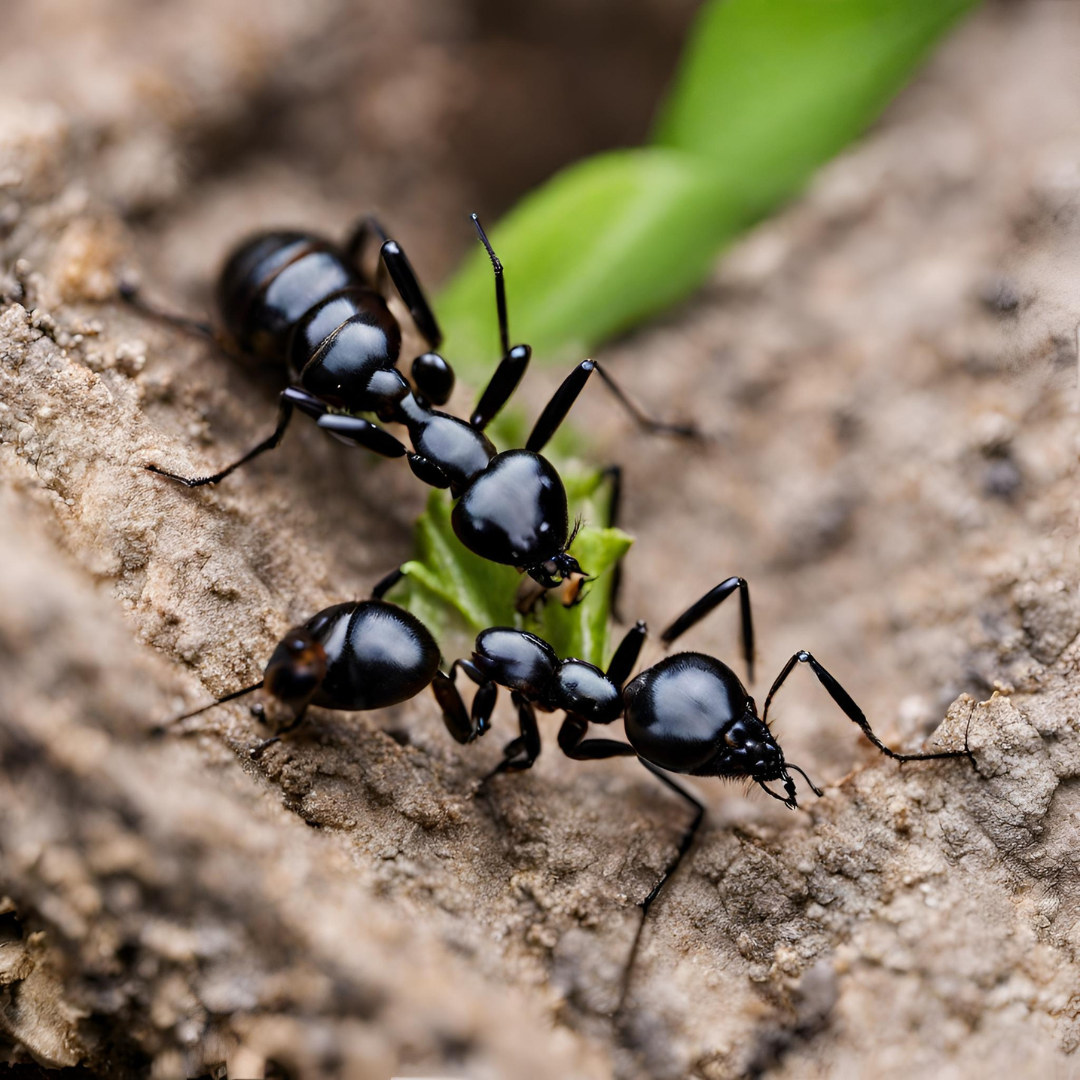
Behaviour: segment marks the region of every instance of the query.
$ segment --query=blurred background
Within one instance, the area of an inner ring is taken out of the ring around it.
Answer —
[[[646,143],[701,5],[684,0],[399,1],[41,0],[4,10],[0,61],[0,275],[25,303],[0,307],[0,929],[13,925],[0,975],[0,1047],[12,1059],[112,1076],[349,1077],[427,1074],[660,1078],[1054,1075],[1079,1044],[1074,792],[1069,785],[1077,662],[1076,333],[1080,304],[1080,7],[1060,0],[992,0],[889,78],[899,93],[861,137],[814,172],[807,188],[705,262],[701,287],[640,325],[598,343],[622,382],[657,414],[695,419],[710,436],[703,446],[642,438],[599,390],[574,407],[576,465],[620,461],[626,474],[624,526],[638,538],[627,560],[623,612],[658,628],[724,576],[744,574],[754,595],[763,686],[796,649],[808,648],[839,677],[890,743],[914,747],[979,700],[1034,717],[1049,750],[1016,787],[965,788],[967,773],[883,763],[804,671],[794,675],[775,715],[783,747],[830,795],[796,816],[737,785],[697,782],[710,822],[646,937],[631,1015],[613,1024],[613,992],[643,896],[679,838],[683,812],[634,762],[567,763],[554,749],[554,725],[537,768],[474,800],[471,785],[497,760],[503,734],[463,749],[450,742],[428,697],[376,716],[325,716],[255,766],[245,752],[262,730],[241,706],[209,713],[203,738],[149,743],[150,723],[249,680],[284,629],[328,604],[359,595],[408,552],[426,494],[405,470],[372,461],[297,423],[284,446],[212,493],[182,493],[145,475],[147,460],[194,468],[228,459],[267,433],[278,385],[116,304],[116,273],[137,270],[150,296],[192,313],[209,308],[216,270],[232,242],[253,229],[295,224],[341,236],[362,212],[382,215],[434,293],[476,247],[468,212],[494,222],[560,169],[594,153]],[[737,655],[734,614],[707,621],[686,645],[730,659]],[[518,401],[531,420],[564,373],[538,357]],[[783,86],[811,104],[820,85],[801,70]],[[611,256],[589,239],[567,265]],[[858,74],[879,54],[839,50]],[[461,360],[480,373],[497,358],[475,349]],[[480,319],[494,321],[487,277]],[[907,0],[881,0],[902,21]]]
[[[93,172],[95,187],[153,235],[192,289],[202,285],[222,253],[184,244],[183,235],[208,228],[232,234],[273,221],[300,220],[336,232],[365,208],[378,206],[433,281],[442,280],[474,240],[466,216],[473,209],[492,220],[559,168],[592,152],[644,141],[698,5],[690,0],[550,1],[521,7],[488,2],[406,0],[391,5],[344,2],[228,4],[99,0],[82,5],[47,0],[7,12],[1,90],[7,95],[57,102],[74,116],[101,167]]]

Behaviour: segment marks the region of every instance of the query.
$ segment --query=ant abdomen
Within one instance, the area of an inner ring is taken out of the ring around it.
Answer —
[[[289,337],[296,323],[328,296],[350,286],[364,286],[359,272],[337,246],[323,238],[302,232],[277,231],[256,235],[238,247],[221,271],[217,291],[217,302],[225,326],[242,351],[270,360],[282,361],[286,359]]]

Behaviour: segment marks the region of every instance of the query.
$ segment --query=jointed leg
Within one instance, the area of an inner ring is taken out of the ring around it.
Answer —
[[[260,742],[249,751],[249,756],[254,760],[261,758],[267,748],[281,741],[282,737],[297,729],[304,720],[307,708],[306,704],[297,711],[293,719],[279,729],[275,735]]]
[[[218,483],[238,468],[256,457],[277,447],[280,443],[292,417],[294,407],[301,404],[297,399],[298,395],[310,397],[298,388],[290,387],[283,392],[280,399],[277,423],[272,434],[239,459],[215,474],[193,478],[184,477],[167,471],[155,465],[145,466],[148,470],[178,482],[190,488]],[[325,410],[325,406],[319,404],[319,408]]]
[[[709,614],[737,589],[740,593],[742,642],[744,658],[747,665],[749,681],[754,682],[754,634],[750,601],[747,582],[740,577],[732,576],[723,581],[690,607],[667,627],[661,635],[661,641],[667,646]]]
[[[689,803],[694,810],[694,816],[680,839],[676,853],[648,895],[641,901],[642,917],[633,942],[624,973],[618,1012],[622,1008],[629,986],[629,980],[639,946],[642,932],[649,909],[690,848],[704,816],[705,807],[696,797],[661,770],[642,760],[642,764],[668,787]],[[629,745],[606,739],[583,739],[589,725],[582,718],[568,715],[561,728],[558,739],[560,747],[568,756],[576,760],[593,760],[615,757],[638,756]]]
[[[527,368],[532,351],[528,345],[519,345],[511,348],[509,344],[508,318],[503,265],[496,255],[479,221],[478,217],[474,212],[472,220],[491,261],[495,277],[497,312],[503,358],[478,402],[470,419],[470,425],[482,431],[504,406],[516,389]]]
[[[694,810],[694,815],[679,841],[676,853],[651,891],[640,904],[642,915],[628,957],[624,972],[620,997],[616,1012],[621,1012],[629,991],[631,974],[635,963],[649,909],[667,882],[676,871],[690,848],[704,817],[705,807],[695,796],[662,771],[643,760],[643,765],[668,787],[689,803]]]
[[[484,734],[488,728],[497,692],[496,684],[488,682],[470,660],[455,660],[448,674],[437,672],[432,684],[432,690],[440,706],[445,726],[453,738],[461,744],[470,742]],[[467,711],[456,685],[455,675],[460,667],[480,688],[474,698],[471,714]]]
[[[374,585],[371,594],[371,599],[381,600],[389,590],[402,580],[405,575],[400,566],[387,574]]]
[[[576,367],[557,390],[537,421],[526,445],[526,449],[539,453],[559,427],[595,369],[600,375],[602,380],[641,428],[653,433],[666,433],[684,437],[698,437],[697,429],[690,425],[671,424],[655,420],[647,415],[630,400],[607,371],[592,359],[587,359]]]
[[[637,661],[647,635],[647,627],[644,621],[639,620],[634,627],[627,632],[612,658],[607,673],[608,677],[620,690],[630,676]]]
[[[470,425],[479,430],[483,430],[504,406],[518,386],[527,368],[531,355],[531,348],[527,345],[518,345],[507,351],[481,396],[470,418]]]
[[[568,715],[560,730],[558,738],[559,746],[567,756],[575,760],[595,760],[616,757],[637,757],[636,751],[630,745],[607,739],[583,739],[589,725],[580,717]],[[680,841],[677,853],[665,869],[660,879],[640,905],[646,913],[670,876],[674,873],[690,846],[704,816],[704,806],[699,800],[664,772],[642,759],[641,763],[661,781],[687,801],[695,810],[695,816]]]
[[[219,336],[212,325],[206,322],[156,307],[143,298],[138,287],[133,281],[121,280],[118,288],[119,294],[124,301],[144,315],[166,323],[193,334],[221,343]]]
[[[263,687],[263,679],[254,684],[229,693],[205,705],[175,717],[168,721],[151,729],[150,735],[158,736],[163,735],[168,729],[185,720],[201,714],[219,705],[223,704],[260,689]]]
[[[365,249],[370,237],[375,237],[380,244],[380,258],[421,334],[433,349],[437,349],[442,341],[442,335],[433,311],[403,250],[397,242],[389,238],[382,226],[376,218],[369,216],[361,220],[346,245],[346,252],[357,267],[361,268]]]
[[[967,750],[917,754],[902,754],[892,750],[877,737],[861,709],[831,674],[807,651],[801,650],[791,657],[774,682],[766,698],[762,718],[767,723],[768,711],[774,695],[798,663],[808,664],[820,682],[847,717],[858,725],[870,742],[888,757],[901,762],[951,758],[969,756]]]
[[[320,400],[298,387],[288,387],[281,395],[277,423],[273,432],[245,455],[217,473],[205,477],[188,478],[169,472],[154,465],[145,466],[150,471],[165,476],[190,488],[215,484],[246,463],[279,445],[291,420],[295,408],[316,419],[319,426],[341,441],[351,445],[360,446],[385,457],[400,457],[406,453],[405,446],[383,429],[361,418],[330,413]]]
[[[665,869],[660,879],[640,905],[646,915],[649,908],[658,895],[669,878],[674,874],[690,847],[703,819],[705,811],[704,805],[691,793],[663,771],[643,760],[642,764],[667,786],[690,804],[694,809],[694,816],[680,840],[676,854]]]
[[[406,446],[384,429],[360,417],[326,412],[317,421],[318,426],[346,444],[363,447],[383,457],[394,458],[406,456]]]
[[[622,467],[617,464],[611,464],[604,468],[602,475],[610,484],[607,520],[607,528],[617,528],[621,519],[622,499]],[[619,607],[623,574],[621,557],[612,568],[608,608],[611,619],[617,622],[621,622]]]
[[[530,770],[541,751],[540,735],[533,706],[519,693],[513,691],[512,698],[518,712],[520,735],[504,746],[504,756],[500,764],[482,779],[481,787],[499,773]]]
[[[558,745],[565,755],[575,760],[596,760],[617,757],[637,757],[636,751],[629,744],[607,739],[584,739],[588,729],[588,720],[569,713],[561,726],[557,739]]]
[[[700,432],[694,424],[682,424],[659,421],[649,416],[627,396],[608,371],[597,362],[594,362],[597,372],[607,387],[641,429],[653,433],[667,434],[687,438],[700,438]]]

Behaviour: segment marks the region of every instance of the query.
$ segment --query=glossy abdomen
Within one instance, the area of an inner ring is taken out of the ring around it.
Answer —
[[[336,710],[373,710],[396,704],[416,696],[431,683],[439,666],[440,656],[438,647],[429,631],[414,615],[393,604],[378,599],[337,605],[321,612],[304,625],[324,647],[327,658],[327,672],[319,690],[312,700],[313,705]]]
[[[305,314],[331,294],[349,286],[363,286],[360,275],[341,251],[328,240],[314,235],[289,231],[278,231],[256,235],[239,246],[226,263],[218,281],[217,300],[223,322],[242,350],[268,359],[285,360],[289,336],[294,326]]]

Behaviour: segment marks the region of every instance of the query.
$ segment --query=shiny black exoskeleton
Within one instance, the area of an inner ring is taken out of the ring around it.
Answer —
[[[433,637],[421,621],[409,612],[380,598],[402,577],[398,570],[378,583],[371,599],[332,605],[286,633],[269,658],[262,680],[170,721],[170,725],[262,688],[293,712],[290,720],[271,738],[259,744],[251,753],[255,757],[301,723],[309,706],[342,711],[366,711],[384,708],[413,698],[431,684],[439,669],[440,651]]]
[[[688,849],[705,812],[702,804],[667,773],[750,780],[791,809],[797,809],[796,790],[789,770],[800,773],[818,796],[822,794],[799,767],[787,761],[766,719],[774,695],[798,663],[807,663],[834,701],[880,751],[899,762],[958,757],[967,751],[914,754],[897,754],[878,739],[858,705],[810,653],[802,650],[792,656],[771,686],[762,714],[734,671],[718,659],[696,652],[675,653],[629,680],[647,635],[645,624],[639,621],[624,637],[605,672],[578,659],[560,660],[551,647],[535,635],[509,628],[486,629],[477,638],[471,660],[457,660],[447,676],[439,672],[432,685],[452,737],[465,744],[488,731],[499,685],[510,689],[518,714],[520,734],[505,747],[503,759],[485,781],[497,774],[531,768],[542,748],[534,709],[566,712],[557,740],[563,753],[577,761],[634,756],[694,808],[694,817],[668,867],[641,905],[646,912]],[[660,637],[667,646],[736,592],[740,594],[743,654],[753,681],[754,634],[748,587],[744,579],[730,576],[676,618]],[[479,685],[466,723],[453,679],[458,667]],[[586,737],[590,724],[609,724],[622,717],[628,742]],[[784,796],[767,787],[774,780],[784,784]]]
[[[503,270],[474,214],[473,221],[494,267],[498,318],[504,356],[467,422],[432,407],[448,401],[455,381],[450,365],[437,352],[422,353],[411,366],[414,391],[396,366],[401,346],[401,330],[380,292],[362,270],[364,250],[372,236],[380,240],[380,268],[388,273],[431,349],[438,348],[442,333],[405,254],[372,218],[365,219],[344,249],[311,234],[292,232],[263,233],[242,244],[227,262],[218,284],[217,301],[229,339],[238,350],[283,364],[291,383],[282,393],[277,424],[272,434],[234,463],[212,475],[188,478],[151,465],[150,470],[192,487],[216,483],[247,462],[279,445],[296,408],[337,438],[390,458],[405,456],[416,477],[433,487],[448,488],[458,501],[451,517],[456,535],[468,549],[490,561],[519,567],[546,589],[583,570],[567,551],[571,537],[565,488],[556,470],[541,454],[594,370],[643,428],[692,435],[690,427],[657,423],[635,407],[603,368],[590,359],[580,363],[559,388],[539,418],[524,449],[499,453],[483,431],[516,390],[532,354],[528,345],[510,346]],[[367,413],[408,428],[412,451],[385,429],[356,414]],[[213,336],[213,329],[149,309],[128,286],[123,295],[150,313]]]

